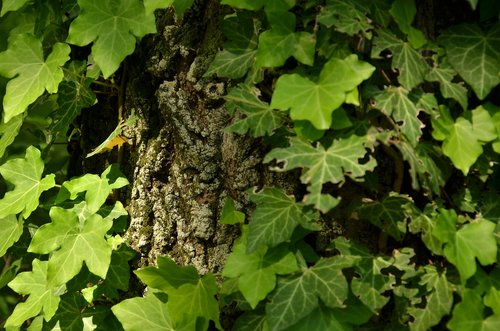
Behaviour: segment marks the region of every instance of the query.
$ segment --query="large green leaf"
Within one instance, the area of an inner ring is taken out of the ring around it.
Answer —
[[[11,118],[8,123],[2,122],[0,124],[0,135],[1,133],[0,142],[0,159],[4,155],[7,148],[14,140],[19,133],[20,130],[23,123],[24,116],[21,114]]]
[[[424,126],[418,118],[419,109],[416,106],[408,97],[408,91],[402,87],[391,87],[393,86],[387,88],[375,97],[376,102],[375,107],[383,111],[388,116],[392,116],[392,117],[398,125],[399,129],[405,134],[412,146],[416,146],[422,134],[421,128]]]
[[[451,159],[455,167],[459,169],[466,175],[479,156],[483,153],[482,145],[486,142],[493,140],[497,137],[496,130],[492,119],[487,110],[481,106],[464,115],[470,115],[472,122],[468,119],[464,117],[458,117],[454,122],[451,116],[448,109],[444,107],[440,107],[440,113],[432,119],[433,130],[432,134],[435,139],[443,141],[442,152]]]
[[[142,2],[138,0],[105,1],[79,0],[78,3],[81,9],[81,13],[78,16],[71,24],[68,35],[67,42],[80,46],[85,46],[93,42],[92,53],[94,59],[101,69],[104,77],[107,78],[117,70],[124,59],[134,51],[137,38],[140,38],[147,34],[156,32],[155,18],[153,14],[146,15],[144,6]]]
[[[324,65],[317,81],[313,81],[298,74],[287,74],[283,75],[277,80],[271,103],[271,107],[277,109],[286,110],[290,109],[290,115],[293,120],[308,120],[318,129],[328,129],[332,121],[332,112],[341,106],[346,100],[347,94],[356,88],[363,81],[369,78],[373,72],[375,68],[366,62],[358,60],[357,55],[352,55],[344,59],[332,58]]]
[[[322,186],[329,182],[334,184],[343,183],[346,175],[355,180],[361,180],[365,173],[374,169],[376,165],[376,160],[370,157],[365,163],[360,163],[360,159],[365,158],[367,152],[365,148],[367,141],[367,137],[363,137],[352,135],[350,137],[333,141],[330,147],[326,149],[320,144],[314,147],[306,141],[295,138],[290,139],[290,147],[286,148],[276,148],[266,155],[263,162],[267,163],[274,159],[284,164],[275,170],[286,171],[300,167],[304,168],[302,172],[301,182],[308,185],[309,194],[304,197],[304,202],[313,205],[323,212],[327,212],[337,204],[338,200],[329,195],[322,193]]]
[[[259,99],[258,90],[247,85],[239,85],[236,87],[231,89],[225,98],[227,102],[227,106],[235,105],[246,117],[229,126],[227,130],[241,134],[245,134],[248,130],[254,138],[270,134],[282,124],[283,116],[279,112],[270,108],[268,104]]]
[[[361,218],[368,220],[398,241],[402,239],[406,231],[407,226],[406,221],[407,217],[403,208],[407,204],[413,204],[412,199],[408,196],[392,192],[381,201],[374,201],[363,204],[358,210]]]
[[[11,11],[15,11],[18,10],[24,6],[29,0],[6,0],[2,1],[2,7],[1,11],[0,16],[4,16],[7,12]]]
[[[60,67],[64,65],[69,58],[70,49],[68,45],[61,43],[54,44],[51,52],[45,60],[41,41],[31,34],[19,34],[9,39],[9,45],[8,49],[0,54],[0,75],[13,79],[8,82],[6,92],[3,101],[4,114],[3,121],[7,122],[15,116],[24,112],[30,104],[31,104],[46,91],[50,93],[56,93],[59,85],[63,78],[63,72]]]
[[[410,44],[399,39],[388,30],[381,29],[377,31],[377,36],[373,39],[372,57],[378,57],[381,52],[387,49],[392,53],[392,68],[398,71],[399,74],[398,79],[399,83],[408,90],[411,90],[422,82],[427,71],[428,67],[426,63],[422,57]]]
[[[16,215],[12,214],[0,219],[0,256],[4,256],[6,252],[14,243],[18,241],[21,236],[23,232],[23,227],[24,223],[22,218],[17,219]]]
[[[478,293],[471,289],[465,289],[462,293],[461,302],[456,305],[453,311],[452,319],[447,323],[447,327],[452,331],[496,331],[500,329],[500,315],[496,314],[485,318],[484,313],[484,306],[482,302],[481,297]]]
[[[12,159],[0,166],[0,173],[5,180],[11,183],[16,187],[12,190],[7,192],[0,201],[0,219],[12,214],[22,213],[23,218],[27,218],[37,207],[39,203],[39,198],[42,192],[52,188],[55,184],[54,175],[52,174],[46,176],[42,179],[44,164],[42,160],[40,151],[31,145],[26,151],[25,157]]]
[[[172,321],[171,314],[167,308],[167,304],[157,298],[154,293],[149,293],[146,297],[142,298],[137,297],[135,298],[125,300],[113,306],[112,311],[121,323],[125,331],[139,331],[143,330],[160,331],[179,331],[180,329],[175,327]]]
[[[21,326],[25,320],[35,316],[42,312],[45,320],[50,320],[57,310],[60,300],[60,296],[65,290],[65,286],[55,286],[48,281],[47,274],[48,262],[36,259],[32,261],[33,271],[19,273],[16,278],[9,283],[9,287],[18,293],[24,295],[29,295],[26,301],[17,304],[14,310],[5,323],[5,327]]]
[[[168,301],[167,306],[171,315],[174,319],[174,321],[179,321],[185,319],[192,320],[196,320],[196,318],[204,318],[205,322],[205,330],[208,326],[208,322],[209,320],[213,321],[218,330],[223,330],[222,329],[219,319],[219,310],[218,303],[215,297],[218,290],[215,278],[212,274],[207,274],[198,280],[196,284],[186,283],[175,289],[172,289],[168,291],[169,300]]]
[[[53,284],[64,284],[80,272],[84,261],[90,272],[104,279],[107,273],[111,260],[112,247],[105,239],[106,232],[112,227],[112,221],[104,219],[99,214],[94,214],[85,220],[83,224],[79,222],[78,217],[74,212],[57,207],[53,207],[50,211],[50,215],[52,222],[41,226],[36,232],[28,248],[29,252],[44,254],[52,253],[48,263],[48,280]]]
[[[476,273],[477,268],[476,259],[483,265],[488,265],[496,262],[497,249],[498,249],[494,233],[495,232],[496,224],[484,219],[480,219],[476,220],[472,223],[468,223],[462,226],[458,231],[456,230],[457,216],[454,211],[441,210],[432,233],[433,235],[444,243],[444,254],[448,261],[455,265],[459,272],[461,280],[464,282]]]
[[[328,27],[334,26],[337,31],[345,33],[351,36],[361,33],[362,34],[369,39],[371,39],[372,34],[370,30],[373,28],[371,19],[367,16],[369,9],[361,5],[360,1],[352,0],[328,0],[326,6],[322,7],[321,12],[317,15],[318,22]]]
[[[118,165],[114,164],[107,167],[100,176],[93,174],[87,174],[63,183],[63,188],[68,191],[61,190],[58,197],[58,201],[62,201],[67,198],[66,194],[69,193],[69,199],[75,199],[79,193],[86,191],[85,198],[87,205],[87,213],[92,214],[98,211],[99,209],[105,202],[112,190],[120,188],[128,184],[128,181],[119,170]]]
[[[426,306],[424,307],[409,307],[408,312],[414,319],[410,324],[410,331],[424,331],[429,330],[440,322],[442,318],[450,313],[453,302],[453,292],[451,284],[448,281],[444,272],[440,275],[434,266],[425,267],[425,273],[420,281],[420,285],[424,286],[427,292],[425,296]]]
[[[319,304],[319,297],[326,306],[331,308],[338,307],[342,307],[344,302],[347,298],[348,292],[348,284],[342,272],[342,268],[348,268],[353,266],[338,256],[319,260],[314,266],[304,271],[301,275],[294,277],[282,279],[278,281],[278,286],[270,301],[266,306],[267,319],[271,330],[281,330],[296,323],[301,319],[311,313]]]
[[[312,222],[316,220],[318,215],[304,210],[304,205],[296,202],[294,197],[286,195],[283,191],[276,188],[267,188],[258,193],[250,192],[250,199],[258,205],[253,214],[249,227],[248,245],[247,249],[249,253],[257,249],[260,245],[264,244],[272,247],[290,240],[293,232],[299,224],[306,228],[310,228]]]
[[[269,30],[262,32],[259,36],[259,42],[256,57],[256,66],[261,67],[273,67],[282,66],[288,58],[292,56],[299,62],[309,65],[313,65],[316,39],[313,34],[306,32],[295,32],[296,18],[292,13],[286,12],[279,16],[279,25],[273,27]]]
[[[268,254],[266,246],[261,246],[252,253],[247,254],[248,226],[244,226],[242,230],[242,234],[234,243],[232,252],[227,259],[222,275],[226,277],[234,278],[238,277],[238,287],[245,298],[254,310],[260,301],[264,299],[274,288],[276,284],[276,274],[286,274],[299,270],[295,256],[285,248],[274,254]]]
[[[257,21],[251,16],[239,12],[237,16],[227,17],[222,21],[222,28],[225,36],[228,40],[224,44],[223,50],[217,53],[214,59],[203,76],[209,76],[216,73],[219,77],[225,77],[234,79],[238,79],[243,77],[254,63],[257,50],[257,32],[258,26]]]
[[[500,83],[500,24],[495,24],[488,32],[483,32],[479,26],[471,24],[464,24],[448,29],[441,35],[440,40],[446,48],[447,57],[450,63],[465,81],[469,84],[480,99],[485,99],[492,89]]]

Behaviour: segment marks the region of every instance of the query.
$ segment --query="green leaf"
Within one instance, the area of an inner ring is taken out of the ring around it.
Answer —
[[[147,34],[156,32],[155,19],[153,14],[146,15],[144,6],[141,1],[135,0],[124,0],[108,2],[98,2],[91,0],[79,0],[78,3],[81,9],[81,13],[78,16],[71,24],[68,37],[67,42],[80,46],[85,46],[93,42],[92,53],[94,59],[101,69],[104,77],[107,78],[115,72],[127,55],[130,55],[134,50],[137,39],[142,37]]]
[[[464,110],[467,110],[468,101],[467,96],[467,90],[462,83],[457,83],[451,82],[457,73],[455,70],[448,65],[444,64],[445,65],[435,66],[428,72],[426,76],[426,80],[431,81],[439,82],[441,94],[446,98],[451,98],[457,101],[461,105]]]
[[[304,205],[296,202],[294,197],[286,195],[282,190],[275,188],[267,188],[257,193],[250,191],[250,200],[258,205],[252,215],[251,221],[249,225],[248,245],[247,250],[249,253],[255,251],[260,245],[264,244],[273,247],[279,244],[290,240],[295,229],[299,224],[306,228],[311,226],[309,224],[317,219],[317,214],[304,211]]]
[[[498,68],[500,67],[500,24],[496,24],[488,32],[483,32],[477,25],[467,24],[463,24],[448,29],[441,34],[440,40],[445,47],[448,60],[453,67],[460,75],[472,88],[480,100],[485,99],[492,89],[500,83],[500,77]]]
[[[351,326],[338,320],[341,315],[337,315],[337,311],[329,309],[321,304],[309,314],[297,323],[290,327],[285,330],[290,331],[317,330],[326,330],[347,331],[351,331],[353,330],[352,326]]]
[[[325,213],[336,205],[339,201],[328,195],[322,193],[322,185],[329,182],[335,184],[343,183],[346,175],[355,180],[361,180],[367,171],[372,171],[376,165],[376,160],[370,157],[366,163],[359,163],[359,159],[365,158],[366,154],[365,144],[367,143],[367,137],[361,137],[353,135],[344,139],[334,140],[330,147],[326,149],[319,143],[315,148],[308,142],[298,139],[290,138],[290,147],[286,148],[276,148],[266,155],[263,162],[267,163],[274,159],[278,162],[283,162],[283,166],[274,170],[286,171],[300,167],[304,168],[302,172],[301,182],[308,185],[309,194],[304,197],[304,202],[308,204],[313,204],[316,208]]]
[[[495,314],[500,315],[500,290],[495,288],[496,287],[491,287],[488,292],[484,297],[484,304],[492,309]]]
[[[111,309],[122,325],[125,331],[130,331],[151,330],[158,331],[162,330],[167,331],[178,331],[179,329],[174,326],[170,313],[167,308],[167,304],[162,302],[153,293],[149,293],[145,298],[134,298],[125,300],[113,306]]]
[[[403,206],[407,204],[413,204],[413,200],[407,195],[398,194],[392,191],[388,196],[384,197],[382,201],[374,201],[364,204],[358,209],[359,215],[362,218],[368,220],[398,241],[402,240],[405,233],[406,233],[407,219]]]
[[[5,180],[11,183],[16,187],[12,190],[7,192],[0,201],[0,219],[12,214],[22,213],[22,217],[26,218],[38,207],[40,194],[45,191],[53,187],[55,183],[53,174],[47,175],[42,179],[44,164],[40,156],[41,154],[39,150],[32,146],[29,146],[26,151],[25,157],[12,159],[0,166],[0,173]]]
[[[232,225],[240,223],[244,223],[245,218],[245,214],[235,209],[234,201],[232,198],[228,197],[225,201],[223,208],[221,212],[220,221],[220,223],[225,224],[232,224]]]
[[[375,107],[379,109],[388,116],[392,116],[400,129],[406,136],[413,147],[417,145],[422,133],[421,128],[424,126],[418,118],[419,109],[415,105],[408,97],[408,91],[402,87],[394,87],[392,86],[387,88],[375,97],[376,102]]]
[[[158,289],[168,293],[172,289],[177,288],[186,283],[195,284],[198,282],[199,277],[196,269],[192,266],[178,266],[171,258],[164,256],[159,256],[157,259],[157,267],[151,266],[136,270],[134,272],[141,280],[150,287]]]
[[[233,326],[233,331],[269,331],[269,329],[265,315],[259,315],[253,311],[249,311],[239,316]]]
[[[452,319],[447,323],[447,327],[452,331],[497,331],[500,327],[500,314],[492,315],[486,318],[484,316],[484,306],[481,301],[481,297],[473,290],[469,289],[465,289],[462,294],[462,301],[456,305],[453,311]]]
[[[87,108],[95,104],[97,101],[96,97],[93,91],[89,88],[88,84],[81,84],[80,82],[70,81],[64,81],[59,85],[58,97],[57,101],[59,108],[57,115],[59,115],[55,122],[51,126],[49,129],[55,136],[59,133],[65,135],[69,127],[80,113],[83,108]]]
[[[425,331],[429,330],[440,322],[442,318],[450,313],[453,302],[453,291],[451,285],[446,278],[446,273],[439,274],[434,266],[425,266],[425,274],[423,275],[419,284],[425,286],[426,292],[425,297],[426,307],[409,307],[408,312],[414,319],[409,324],[411,331]]]
[[[186,318],[190,320],[194,320],[199,317],[203,317],[205,319],[207,327],[209,320],[213,321],[218,329],[222,330],[219,320],[219,314],[218,303],[215,297],[218,290],[215,278],[212,274],[208,274],[199,279],[196,284],[186,283],[175,289],[170,289],[168,292],[169,299],[167,305],[171,315],[177,321]]]
[[[350,267],[351,265],[345,264],[342,258],[336,257],[320,259],[313,267],[304,271],[302,275],[290,278],[286,278],[278,280],[278,286],[266,308],[267,319],[271,330],[281,330],[296,323],[301,319],[311,313],[319,304],[318,297],[327,306],[332,308],[337,307],[343,307],[343,302],[347,299],[348,289],[348,285],[341,269]]]
[[[416,29],[411,26],[416,14],[416,9],[415,0],[395,0],[392,4],[390,11],[391,14],[398,25],[401,31],[407,35],[409,41],[413,47],[417,49],[423,46],[427,41],[424,35],[421,31]]]
[[[286,11],[279,16],[280,22],[279,26],[274,26],[269,30],[262,32],[259,36],[259,43],[255,61],[256,67],[275,67],[282,66],[291,55],[298,61],[304,64],[312,66],[314,62],[314,58],[316,39],[313,34],[306,32],[295,32],[295,15]]]
[[[475,10],[477,6],[479,0],[467,0],[471,6],[473,10]]]
[[[27,108],[31,104],[46,91],[50,93],[56,93],[59,85],[63,78],[63,72],[60,67],[68,61],[69,57],[70,49],[68,45],[61,43],[54,44],[52,51],[45,61],[41,41],[31,34],[19,34],[9,39],[9,45],[8,49],[0,54],[0,74],[8,78],[12,78],[7,85],[6,94],[3,100],[4,114],[3,121],[7,123],[12,118],[19,114],[23,113]]]
[[[206,77],[216,73],[220,77],[225,77],[234,79],[238,79],[243,77],[254,63],[255,59],[257,44],[257,35],[258,23],[252,16],[238,13],[236,17],[226,17],[222,23],[222,28],[224,35],[228,40],[224,44],[223,50],[218,52],[204,75]]]
[[[261,246],[256,250],[247,255],[248,226],[243,226],[241,237],[235,241],[232,252],[228,257],[222,273],[223,276],[233,278],[238,277],[238,288],[253,309],[273,290],[276,284],[276,274],[286,274],[299,270],[294,254],[286,249],[281,249],[277,248],[278,252],[270,255],[265,246]]]
[[[112,190],[120,188],[128,184],[128,181],[119,170],[118,165],[114,164],[108,167],[100,176],[93,174],[87,174],[63,183],[63,188],[67,190],[70,194],[70,199],[75,199],[79,193],[86,191],[85,198],[87,205],[87,213],[90,214],[96,213],[105,202]],[[59,201],[64,198],[64,193],[59,192]]]
[[[4,256],[6,252],[14,243],[18,241],[21,236],[23,232],[23,228],[24,222],[22,217],[18,220],[14,214],[12,214],[7,216],[0,219],[0,256]]]
[[[471,167],[483,152],[482,144],[486,141],[491,141],[497,137],[492,119],[486,110],[482,107],[478,107],[470,113],[472,119],[472,123],[467,119],[461,116],[454,122],[447,108],[441,106],[439,115],[432,118],[433,131],[432,134],[435,139],[443,141],[442,152],[451,159],[455,167],[461,170],[466,176]]]
[[[317,17],[318,22],[329,28],[335,25],[335,29],[340,32],[345,33],[350,36],[354,36],[361,33],[366,38],[371,39],[372,35],[371,30],[373,29],[372,22],[367,16],[369,9],[363,6],[360,1],[352,0],[328,0],[326,6],[323,7]]]
[[[428,207],[422,212],[416,208],[407,208],[407,212],[410,216],[411,221],[409,227],[410,232],[414,234],[417,233],[421,233],[422,240],[429,250],[434,254],[439,255],[443,255],[442,245],[442,241],[435,237],[432,233],[436,223],[434,220],[436,214],[432,208]]]
[[[175,1],[176,0],[144,0],[145,14],[148,16],[154,13],[155,10],[157,9],[170,7]]]
[[[426,63],[422,57],[410,44],[399,39],[387,30],[381,29],[377,31],[377,36],[373,39],[372,57],[377,58],[381,52],[387,49],[392,53],[392,68],[399,72],[398,80],[401,85],[408,90],[411,90],[422,82],[427,71],[428,67]]]
[[[0,16],[4,16],[7,12],[12,11],[16,11],[23,7],[29,0],[3,0],[2,3],[2,9],[0,15]]]
[[[112,227],[112,222],[104,219],[99,214],[94,214],[85,220],[82,225],[75,213],[58,207],[53,207],[50,211],[50,215],[52,222],[41,226],[35,233],[28,249],[29,252],[44,254],[52,253],[48,266],[48,279],[53,284],[63,284],[67,282],[80,272],[84,261],[90,272],[104,279],[107,273],[111,260],[111,254],[112,248],[105,238],[106,232]]]
[[[47,279],[47,274],[48,262],[34,259],[32,263],[33,268],[32,271],[19,273],[16,278],[9,283],[9,287],[18,293],[24,295],[29,295],[26,301],[17,304],[14,310],[5,323],[5,327],[21,326],[25,320],[35,316],[42,312],[44,316],[45,320],[50,320],[57,310],[60,300],[60,296],[65,290],[65,286],[53,286]]]
[[[290,115],[293,120],[308,120],[318,129],[328,129],[332,121],[332,112],[344,103],[347,93],[353,90],[363,81],[369,78],[373,72],[375,68],[366,62],[359,61],[356,55],[352,55],[344,59],[332,58],[324,65],[317,82],[314,82],[298,74],[287,74],[283,75],[277,80],[271,103],[271,107],[276,109],[287,110],[291,108]]]
[[[459,272],[461,280],[464,282],[476,273],[476,257],[482,265],[488,265],[496,262],[497,246],[494,234],[496,225],[488,220],[482,219],[474,220],[474,222],[466,224],[456,231],[457,215],[452,211],[441,210],[432,233],[437,238],[445,244],[444,249],[444,254],[448,261],[455,265]]]
[[[1,133],[0,142],[0,158],[2,158],[6,151],[7,147],[11,145],[16,137],[19,133],[25,117],[21,114],[10,119],[8,123],[2,121],[0,124],[0,135]]]
[[[269,105],[259,99],[259,92],[258,90],[247,85],[239,85],[236,87],[231,89],[225,98],[227,107],[233,105],[239,109],[246,117],[229,126],[226,130],[244,135],[248,130],[253,137],[259,137],[267,134],[271,134],[274,130],[280,126],[283,120],[283,116],[278,112],[269,107]]]

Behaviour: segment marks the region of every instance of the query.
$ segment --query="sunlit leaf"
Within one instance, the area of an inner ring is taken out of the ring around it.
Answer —
[[[100,67],[105,78],[109,77],[112,74],[119,68],[121,62],[134,51],[137,38],[140,38],[147,34],[156,32],[156,28],[154,14],[146,15],[144,6],[141,1],[135,0],[124,0],[108,2],[98,2],[91,0],[79,0],[78,3],[82,11],[75,20],[70,25],[67,42],[80,46],[85,46],[93,42],[92,50],[92,54],[95,61]]]
[[[370,30],[373,28],[371,20],[367,16],[369,9],[361,5],[361,1],[341,0],[328,0],[326,6],[323,7],[317,18],[320,23],[328,27],[334,26],[337,31],[345,33],[351,36],[353,36],[360,33],[367,38],[371,39],[372,34]]]
[[[57,93],[59,84],[63,78],[63,72],[61,68],[69,59],[70,48],[67,44],[57,43],[52,47],[52,51],[45,60],[41,41],[31,34],[19,34],[9,39],[9,45],[8,49],[0,54],[0,75],[11,78],[7,85],[7,89],[3,101],[4,112],[3,121],[8,122],[15,116],[24,112],[27,108],[32,103],[46,91],[50,93]]]
[[[0,219],[0,256],[4,256],[6,252],[14,243],[18,241],[21,236],[23,232],[23,228],[24,222],[22,218],[18,219],[14,214],[12,214]]]
[[[452,331],[497,331],[500,327],[500,315],[496,314],[485,318],[484,313],[484,308],[480,295],[471,289],[465,289],[462,294],[461,302],[456,305],[453,311],[452,319],[447,323],[447,327]]]

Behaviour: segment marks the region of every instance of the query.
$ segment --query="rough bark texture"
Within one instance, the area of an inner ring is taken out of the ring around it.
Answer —
[[[264,169],[260,164],[263,153],[261,144],[247,138],[222,131],[228,125],[229,117],[223,105],[222,97],[226,89],[225,83],[202,77],[220,44],[222,36],[218,25],[219,7],[218,0],[200,1],[179,20],[170,11],[159,13],[158,34],[143,40],[137,51],[127,62],[127,78],[124,118],[133,111],[140,117],[134,128],[126,128],[125,135],[131,138],[133,145],[125,148],[121,166],[131,183],[125,197],[131,219],[127,237],[131,244],[141,255],[140,266],[153,264],[157,256],[167,254],[181,264],[192,264],[202,273],[220,271],[238,233],[237,227],[218,224],[218,220],[225,197],[230,196],[238,202],[240,207],[245,207],[249,204],[244,191],[250,187],[278,181],[278,177]]]

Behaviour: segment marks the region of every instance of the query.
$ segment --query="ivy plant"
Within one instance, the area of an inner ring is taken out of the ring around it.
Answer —
[[[294,192],[281,187],[247,188],[251,210],[238,210],[236,201],[227,197],[217,216],[222,225],[241,231],[220,273],[199,274],[193,266],[180,266],[168,256],[159,256],[155,265],[131,271],[129,262],[136,254],[122,237],[127,212],[123,204],[108,197],[129,183],[115,163],[99,173],[67,178],[58,161],[68,157],[56,147],[67,142],[69,129],[82,110],[97,103],[95,86],[113,84],[117,71],[142,37],[156,32],[155,10],[168,10],[179,17],[198,3],[191,0],[76,0],[48,1],[2,0],[0,16],[0,94],[2,101],[0,132],[0,256],[0,323],[6,330],[224,330],[399,330],[496,330],[500,328],[499,205],[500,104],[498,98],[500,82],[500,7],[492,0],[465,0],[456,3],[468,18],[451,11],[434,12],[435,20],[427,21],[417,14],[425,9],[414,0],[254,0],[220,0],[220,24],[224,39],[202,79],[227,83],[225,103],[231,123],[225,129],[228,133],[249,136],[264,147],[263,165],[277,172],[300,172]],[[135,115],[124,120],[92,155],[106,149],[110,141],[119,138],[123,126],[135,122]],[[143,297],[125,296],[132,276],[145,284]],[[89,56],[75,55],[84,48]]]

